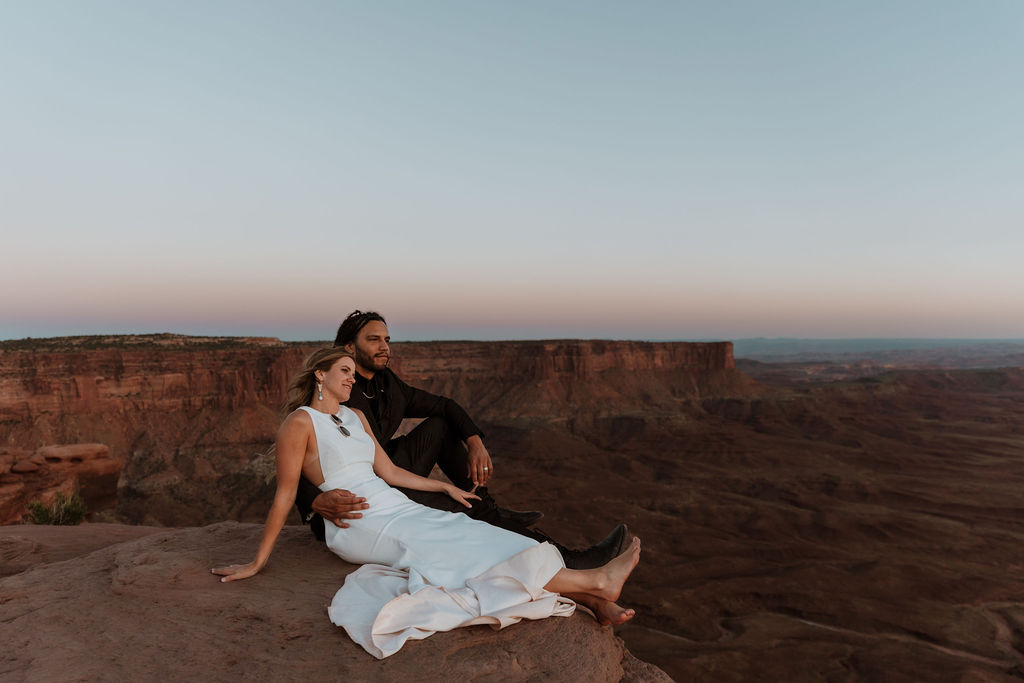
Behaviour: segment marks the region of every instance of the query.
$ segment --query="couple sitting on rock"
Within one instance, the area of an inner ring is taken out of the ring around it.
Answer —
[[[293,502],[316,536],[344,560],[364,565],[348,576],[329,608],[330,619],[378,659],[394,653],[407,641],[461,626],[487,623],[498,629],[520,620],[571,615],[576,601],[590,607],[602,624],[624,624],[635,612],[615,604],[624,583],[639,559],[640,545],[621,524],[599,544],[584,550],[569,550],[530,526],[542,513],[513,511],[497,506],[485,488],[494,468],[477,426],[455,401],[408,386],[388,368],[390,340],[385,320],[377,313],[355,311],[342,322],[334,346],[312,353],[290,387],[285,408],[287,415],[276,440],[277,490],[255,561],[213,569],[225,582],[250,577],[264,567]],[[406,436],[392,438],[405,417],[427,418]],[[426,478],[436,462],[452,484]]]

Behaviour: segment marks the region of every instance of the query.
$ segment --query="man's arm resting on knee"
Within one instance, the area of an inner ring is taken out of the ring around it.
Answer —
[[[362,514],[357,511],[368,509],[369,505],[363,497],[357,497],[349,491],[341,489],[333,489],[319,494],[312,502],[312,510],[324,518],[330,520],[337,526],[341,528],[348,528],[348,524],[342,520],[362,518]]]
[[[467,447],[468,474],[475,486],[484,486],[493,475],[493,463],[482,439],[483,433],[459,404],[447,397],[433,394],[406,384],[392,373],[391,377],[396,388],[404,395],[406,402],[404,417],[429,417],[434,416],[443,417],[451,428],[463,439]]]
[[[473,436],[483,436],[483,432],[477,426],[462,407],[452,399],[410,386],[391,372],[391,378],[394,388],[404,396],[406,404],[402,417],[443,417],[459,437],[468,444],[469,438]]]

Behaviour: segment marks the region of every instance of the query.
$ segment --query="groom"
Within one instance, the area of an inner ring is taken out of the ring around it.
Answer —
[[[582,569],[601,565],[619,554],[629,535],[624,525],[620,525],[602,542],[586,550],[568,550],[537,530],[527,528],[542,516],[541,512],[511,510],[499,507],[484,486],[494,473],[494,465],[482,440],[483,434],[461,406],[451,399],[409,386],[387,367],[390,359],[389,336],[386,321],[379,313],[356,311],[347,316],[339,328],[335,343],[353,354],[356,366],[355,383],[347,406],[363,412],[378,442],[397,465],[425,477],[429,475],[435,463],[457,487],[473,491],[482,498],[469,511],[444,494],[401,489],[409,498],[426,506],[453,512],[464,512],[474,518],[538,540],[553,542],[561,552],[568,568]],[[323,518],[329,518],[339,527],[346,528],[345,519],[358,519],[369,504],[347,491],[338,489],[322,493],[303,477],[300,482],[296,503],[304,521],[310,522],[314,535],[323,540]],[[403,418],[427,418],[406,436],[394,437]]]

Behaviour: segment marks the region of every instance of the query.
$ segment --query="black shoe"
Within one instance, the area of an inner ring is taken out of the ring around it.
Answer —
[[[544,513],[539,511],[517,511],[499,507],[497,509],[500,519],[507,522],[528,527],[536,522],[544,516]]]
[[[623,552],[631,536],[625,524],[620,524],[602,541],[589,548],[582,550],[564,550],[562,553],[567,569],[590,569],[602,566]]]
[[[477,487],[474,492],[481,498],[472,502],[472,507],[469,511],[463,510],[472,518],[522,534],[533,537],[528,531],[528,527],[544,516],[540,511],[517,511],[499,507],[489,493],[486,487]]]

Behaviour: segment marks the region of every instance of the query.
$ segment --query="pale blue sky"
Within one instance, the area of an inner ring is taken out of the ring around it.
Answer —
[[[114,332],[274,335],[289,339],[329,338],[345,312],[374,307],[389,317],[393,335],[404,339],[572,337],[656,338],[819,337],[1024,337],[1024,191],[1024,86],[1024,4],[1016,0],[965,2],[109,2],[0,2],[0,220],[2,224],[0,338]]]

